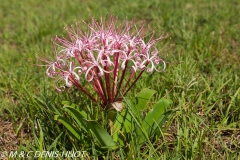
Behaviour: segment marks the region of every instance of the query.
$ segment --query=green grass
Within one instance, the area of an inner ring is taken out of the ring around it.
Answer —
[[[15,147],[19,150],[32,151],[43,149],[64,151],[71,150],[87,150],[90,158],[98,157],[87,147],[86,141],[78,142],[72,138],[64,127],[52,118],[57,111],[63,114],[61,101],[69,101],[86,108],[91,116],[97,119],[96,114],[104,118],[100,110],[87,100],[85,96],[73,89],[63,93],[59,93],[55,91],[53,80],[45,75],[45,68],[37,65],[42,63],[37,59],[35,54],[51,57],[53,53],[50,39],[56,35],[65,35],[64,27],[82,20],[89,21],[92,15],[98,19],[107,14],[119,15],[120,22],[126,17],[130,20],[140,21],[145,20],[150,27],[155,29],[160,34],[169,32],[169,50],[160,56],[167,62],[167,68],[165,72],[144,76],[127,96],[131,97],[143,87],[149,87],[157,91],[153,101],[158,100],[162,97],[167,97],[173,101],[171,108],[177,110],[168,129],[164,130],[164,136],[151,142],[154,148],[144,149],[135,144],[131,144],[131,150],[127,156],[123,150],[109,151],[104,157],[110,159],[117,156],[122,159],[130,159],[134,157],[140,159],[169,159],[178,157],[182,159],[238,159],[240,148],[240,38],[240,1],[234,0],[166,1],[151,0],[147,1],[137,0],[133,1],[121,0],[113,1],[109,0],[97,1],[93,0],[80,2],[76,0],[70,1],[12,0],[10,1],[2,1],[0,5],[0,112],[2,121],[11,121],[15,132],[22,141]],[[0,151],[6,150],[6,146],[0,143]],[[5,138],[4,133],[0,133],[0,138]],[[103,118],[101,124],[107,123]],[[164,44],[159,44],[160,49]]]

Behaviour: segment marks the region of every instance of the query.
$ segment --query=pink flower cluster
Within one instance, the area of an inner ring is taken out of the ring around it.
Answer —
[[[45,60],[48,64],[46,72],[48,76],[53,78],[60,77],[58,80],[63,82],[66,84],[56,88],[59,90],[63,90],[65,86],[69,87],[73,85],[75,86],[95,102],[100,104],[104,108],[108,105],[115,102],[121,101],[123,96],[129,91],[141,76],[145,70],[150,73],[154,71],[160,72],[165,69],[165,63],[158,55],[158,50],[154,45],[165,38],[165,36],[161,36],[160,38],[154,39],[154,33],[145,34],[144,27],[144,23],[138,27],[132,22],[125,21],[122,24],[118,25],[118,19],[110,15],[109,20],[101,19],[99,24],[93,17],[90,25],[83,21],[82,25],[86,25],[88,30],[85,32],[81,31],[78,26],[67,28],[69,39],[56,37],[53,41],[56,59],[52,62]],[[157,66],[162,66],[160,71]],[[95,92],[99,98],[95,98]],[[149,39],[146,43],[145,39]],[[164,65],[159,65],[160,62]]]

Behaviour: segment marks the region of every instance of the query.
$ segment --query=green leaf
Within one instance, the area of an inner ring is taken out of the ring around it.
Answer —
[[[146,130],[153,125],[153,123],[157,121],[159,119],[166,109],[166,108],[172,104],[172,101],[168,99],[163,98],[159,100],[154,106],[152,111],[148,113],[143,122],[143,126]]]
[[[147,105],[147,104],[151,98],[156,92],[155,90],[147,89],[149,88],[144,88],[143,90],[136,95],[135,100],[135,108],[133,108],[133,110],[135,113],[137,115],[139,111],[143,110]]]
[[[132,121],[131,123],[129,119],[130,117],[131,119],[129,112],[128,114],[126,110],[121,111],[123,112],[118,112],[118,113],[114,122],[113,128],[113,132],[112,136],[114,141],[115,141],[116,143],[117,141],[120,146],[124,146],[125,145],[124,140],[125,138],[123,137],[127,135],[124,133],[127,133],[131,131],[132,131],[133,125]]]
[[[67,111],[70,116],[75,119],[75,120],[80,128],[81,128],[85,131],[87,132],[86,119],[85,121],[86,116],[85,118],[86,113],[84,111],[84,114],[82,110],[82,112],[80,112],[74,108],[72,107],[66,106],[68,107],[64,107],[64,110]]]
[[[72,104],[68,101],[62,101],[61,103],[64,105],[69,105]]]
[[[89,128],[92,132],[93,134],[97,139],[102,147],[112,148],[116,147],[116,145],[112,138],[106,130],[99,124],[96,121],[86,120],[87,122],[87,124]]]
[[[174,110],[169,110],[165,112],[153,125],[153,127],[149,128],[148,131],[149,135],[157,134],[161,134],[159,128],[158,130],[159,126],[161,128],[163,125],[164,124],[168,121],[170,117],[172,117],[175,112]]]
[[[113,140],[117,142],[119,137],[118,135],[123,125],[124,119],[122,115],[121,114],[125,111],[121,111],[123,112],[118,113],[114,122],[113,127],[113,133],[112,137],[113,135]]]
[[[54,118],[54,120],[57,120],[63,124],[78,140],[80,140],[80,136],[81,132],[80,134],[79,130],[76,129],[68,120],[63,117],[59,115],[55,115]]]
[[[153,110],[147,114],[147,115],[143,121],[142,126],[142,128],[138,128],[137,131],[138,136],[139,134],[138,140],[139,138],[139,143],[142,143],[146,141],[146,136],[143,135],[143,131],[146,131],[149,138],[156,134],[156,132],[157,128],[162,126],[164,122],[168,119],[168,117],[171,112],[168,112],[164,113],[167,107],[172,104],[172,101],[168,99],[162,98],[153,106]]]
[[[170,118],[169,117],[173,115],[174,111],[171,110],[164,113],[164,114],[159,117],[161,118],[159,118],[155,121],[154,122],[152,126],[147,129],[147,136],[150,138],[154,136],[154,135],[158,135],[159,133],[161,136],[161,129],[163,124],[167,122],[166,121]],[[143,130],[144,130],[146,129],[142,128],[142,131],[138,128],[137,132],[138,136],[138,143],[140,143],[140,144],[148,140],[143,134]]]

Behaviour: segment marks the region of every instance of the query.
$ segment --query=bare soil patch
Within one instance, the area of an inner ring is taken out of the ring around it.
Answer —
[[[24,139],[26,139],[28,133],[23,130],[25,129],[21,129],[21,132],[20,130],[19,135],[16,134],[13,127],[13,123],[11,121],[7,120],[3,119],[5,118],[0,117],[0,151],[4,151],[8,152],[17,150],[18,146],[20,145],[20,140],[22,140],[21,142],[24,143]]]

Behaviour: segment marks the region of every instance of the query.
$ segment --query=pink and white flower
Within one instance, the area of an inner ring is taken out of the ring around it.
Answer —
[[[73,85],[75,86],[95,102],[100,104],[103,108],[110,105],[115,106],[115,104],[122,100],[122,95],[125,95],[131,89],[141,76],[145,70],[150,73],[154,71],[160,72],[164,70],[166,66],[165,62],[159,57],[159,52],[155,45],[159,41],[163,40],[166,36],[161,36],[160,38],[154,39],[154,35],[152,32],[150,39],[146,42],[145,40],[148,35],[143,32],[144,28],[144,24],[142,24],[139,29],[133,22],[128,22],[126,21],[120,25],[118,25],[118,18],[110,15],[109,20],[102,18],[99,24],[93,17],[92,22],[88,24],[83,21],[83,24],[88,26],[89,31],[88,33],[80,31],[79,28],[74,29],[73,27],[67,28],[68,35],[70,40],[56,36],[53,42],[54,49],[56,57],[56,60],[52,62],[45,60],[44,61],[48,63],[48,67],[46,71],[47,75],[52,78],[58,77],[59,79],[64,81],[66,86],[70,87]],[[79,79],[88,81],[87,85],[91,86],[94,92],[89,91],[89,87],[83,86]],[[157,69],[160,63],[163,63],[163,67],[161,70]],[[94,94],[97,94],[99,98],[95,98]],[[57,88],[65,88],[63,85]],[[119,107],[117,110],[120,111]]]

